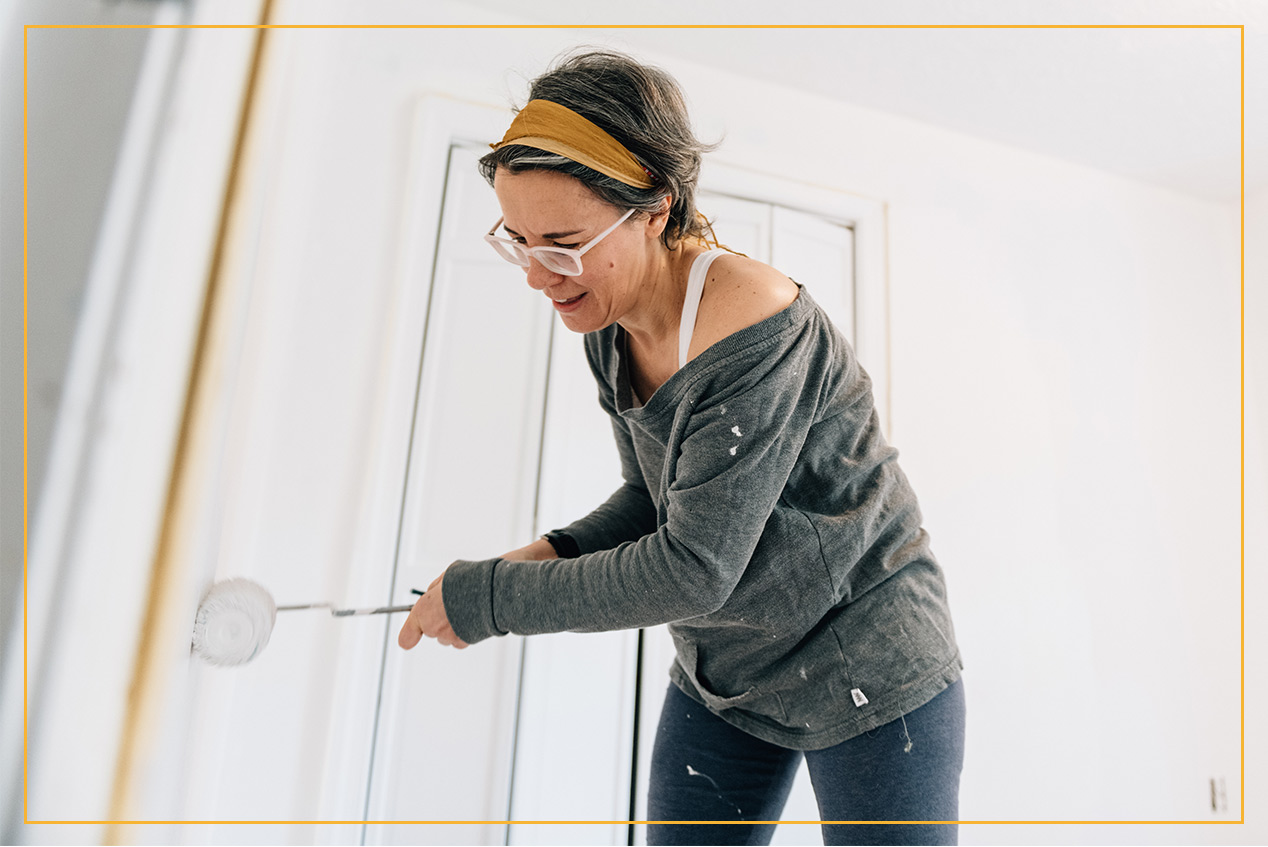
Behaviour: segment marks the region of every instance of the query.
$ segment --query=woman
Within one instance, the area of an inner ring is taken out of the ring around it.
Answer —
[[[495,635],[623,629],[667,623],[678,651],[654,747],[649,801],[649,843],[769,843],[774,824],[680,824],[675,821],[772,821],[778,819],[801,756],[805,755],[823,821],[956,821],[964,713],[958,656],[940,568],[931,553],[914,495],[881,433],[866,373],[808,291],[768,265],[707,245],[693,198],[704,146],[693,137],[682,96],[671,77],[617,53],[595,52],[571,56],[532,83],[530,101],[481,164],[504,214],[486,237],[503,257],[524,267],[528,284],[551,299],[565,326],[581,334],[621,455],[624,485],[590,515],[495,560],[454,562],[417,603],[400,633],[400,645],[409,650],[425,635],[459,648]],[[825,843],[955,843],[955,823],[824,825]]]

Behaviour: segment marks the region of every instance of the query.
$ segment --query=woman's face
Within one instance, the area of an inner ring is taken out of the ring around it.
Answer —
[[[549,297],[566,326],[574,332],[587,333],[609,326],[637,307],[644,287],[639,284],[652,266],[665,216],[645,217],[637,214],[611,232],[582,256],[582,273],[577,276],[565,276],[549,270],[532,257],[525,271],[529,286]],[[493,184],[504,215],[505,236],[529,247],[546,246],[581,248],[617,221],[624,212],[602,201],[575,178],[553,171],[533,170],[514,173],[499,168]]]

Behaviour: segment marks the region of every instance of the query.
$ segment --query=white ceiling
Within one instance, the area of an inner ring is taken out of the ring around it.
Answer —
[[[762,24],[758,29],[662,29],[577,31],[577,42],[616,36],[647,51],[674,56],[1087,165],[1212,200],[1235,203],[1240,198],[1242,30],[1197,28],[1193,25],[1245,24],[1246,188],[1248,195],[1268,187],[1268,0],[842,0],[781,0],[777,3],[734,0],[642,0],[637,6],[581,0],[464,0],[469,5],[533,23],[602,25],[631,24]],[[916,25],[1182,25],[1186,28],[1076,29],[774,29],[772,24]]]

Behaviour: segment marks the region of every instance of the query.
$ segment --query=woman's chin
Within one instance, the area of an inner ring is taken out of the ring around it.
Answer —
[[[602,324],[597,324],[593,317],[589,317],[582,313],[575,312],[560,314],[559,316],[565,327],[571,331],[580,334],[588,333],[602,328]]]

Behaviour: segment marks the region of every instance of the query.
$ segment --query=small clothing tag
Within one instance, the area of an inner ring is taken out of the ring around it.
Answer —
[[[854,702],[857,707],[861,707],[869,702],[867,698],[860,689],[855,688],[850,691]]]

